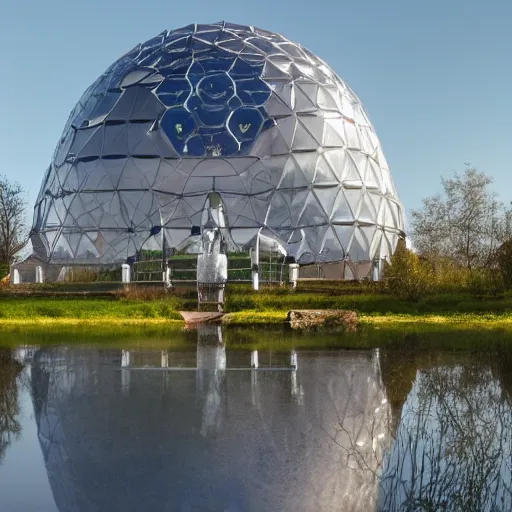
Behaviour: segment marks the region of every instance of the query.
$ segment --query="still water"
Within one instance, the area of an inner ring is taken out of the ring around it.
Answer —
[[[15,349],[0,348],[0,511],[327,511],[508,511],[512,509],[512,359],[507,354],[429,353],[402,350],[281,352],[232,350],[209,342],[178,351],[144,348],[126,350],[93,346],[26,346]]]

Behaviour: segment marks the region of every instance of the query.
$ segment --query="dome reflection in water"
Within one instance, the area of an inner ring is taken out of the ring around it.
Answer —
[[[378,493],[377,471],[382,460],[382,449],[389,441],[389,411],[381,383],[377,353],[361,353],[298,355],[298,371],[290,366],[293,354],[258,353],[257,368],[251,369],[255,356],[249,352],[234,352],[210,341],[216,332],[205,332],[195,352],[128,351],[79,349],[40,349],[33,358],[32,385],[39,438],[56,503],[60,511],[116,510],[329,510],[333,503],[344,504],[344,510],[361,510],[364,505],[375,503]]]
[[[221,342],[222,332],[216,326],[198,330],[198,343],[183,351],[101,349],[93,347],[46,347],[25,351],[25,371],[20,372],[18,351],[1,360],[2,375],[12,369],[19,377],[0,381],[2,402],[16,405],[0,411],[2,425],[10,414],[22,430],[6,449],[3,467],[0,461],[0,478],[13,468],[9,454],[30,430],[28,422],[35,422],[48,479],[58,511],[120,510],[189,510],[400,511],[404,510],[503,511],[511,509],[512,412],[510,400],[512,388],[511,356],[462,353],[423,353],[388,350],[362,351],[306,351],[290,352],[230,350]],[[35,414],[18,415],[16,406],[30,396]],[[4,485],[0,498],[0,508],[17,500]],[[31,452],[25,464],[36,464],[39,456]]]

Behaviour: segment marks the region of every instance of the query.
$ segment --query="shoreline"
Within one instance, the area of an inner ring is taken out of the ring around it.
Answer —
[[[221,323],[224,343],[231,348],[243,349],[266,348],[287,350],[291,348],[306,349],[355,349],[364,349],[396,347],[420,349],[463,350],[491,350],[495,348],[512,348],[512,314],[501,314],[497,315],[474,313],[469,314],[427,315],[394,314],[378,315],[359,314],[360,324],[355,332],[346,332],[341,328],[320,328],[308,330],[292,330],[286,320],[288,311],[248,311],[226,314]],[[28,318],[0,318],[0,346],[11,346],[25,344],[101,344],[106,347],[123,345],[146,346],[163,346],[171,348],[185,348],[198,341],[197,329],[192,328],[185,329],[185,321],[172,318],[127,318],[111,316],[94,316],[86,318],[72,317],[49,318],[40,316]]]

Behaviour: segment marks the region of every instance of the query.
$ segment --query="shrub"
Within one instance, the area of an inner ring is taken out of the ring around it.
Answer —
[[[401,299],[408,300],[417,300],[426,295],[432,289],[434,282],[434,274],[431,266],[427,261],[423,260],[416,254],[405,247],[405,243],[401,242],[391,260],[391,265],[387,266],[385,272],[385,277],[387,288],[390,293]]]
[[[478,297],[487,296],[496,296],[502,293],[505,288],[503,279],[501,273],[494,269],[478,269],[471,271],[468,283],[469,292],[473,295]]]
[[[495,255],[496,257],[496,262],[503,281],[503,285],[508,289],[512,289],[512,239],[502,244],[497,250]]]

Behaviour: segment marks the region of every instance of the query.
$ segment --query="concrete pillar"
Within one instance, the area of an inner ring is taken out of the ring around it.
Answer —
[[[251,352],[251,367],[257,369],[259,365],[258,358],[258,352],[259,351],[255,350]]]
[[[121,365],[123,368],[131,366],[130,365],[130,352],[126,350],[122,350]]]
[[[250,255],[251,261],[252,283],[254,291],[259,291],[259,233],[257,236],[256,246],[255,249],[251,249]]]
[[[42,267],[38,265],[35,269],[35,282],[40,284],[44,282],[44,278],[43,269]]]
[[[296,370],[298,367],[298,363],[297,354],[295,351],[291,351],[290,360],[290,366]]]
[[[164,282],[166,287],[168,288],[172,288],[171,272],[171,268],[168,266],[166,266],[166,270],[164,274]]]
[[[381,280],[384,266],[384,260],[380,258],[379,259],[375,259],[373,263],[372,278],[373,281],[379,281]]]
[[[289,280],[293,288],[296,288],[299,276],[299,264],[293,263],[294,264],[289,264]]]
[[[131,277],[130,265],[128,264],[122,264],[122,282],[125,283],[130,283]]]
[[[15,285],[19,285],[21,282],[20,274],[18,269],[14,268],[12,271],[12,284]]]
[[[122,349],[121,360],[121,386],[123,394],[129,393],[131,374],[129,367],[130,365],[130,352]]]

